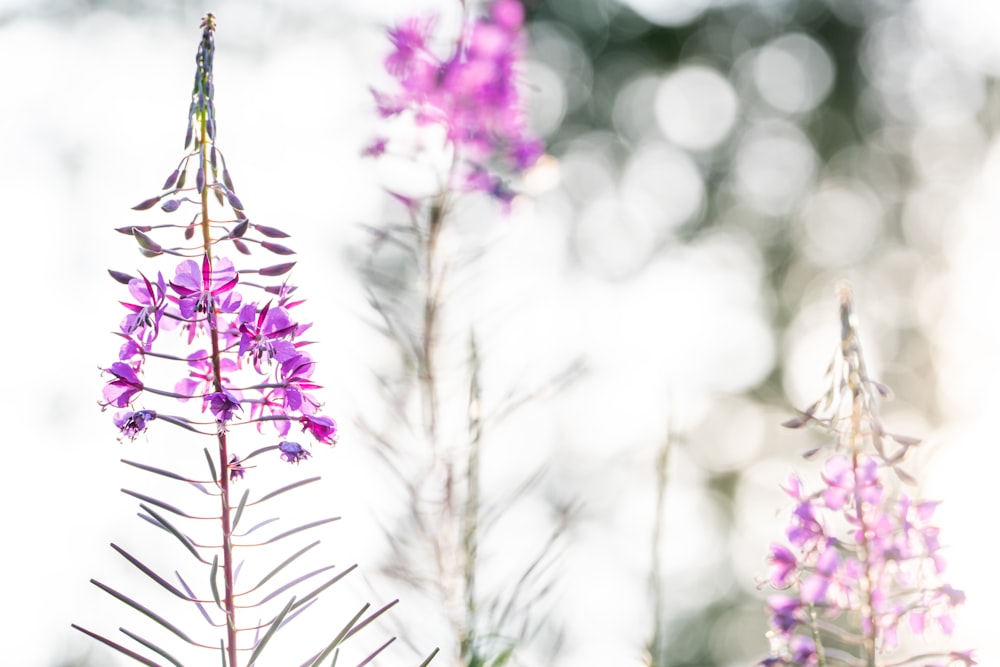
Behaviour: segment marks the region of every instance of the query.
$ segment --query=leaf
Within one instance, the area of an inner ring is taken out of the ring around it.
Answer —
[[[156,474],[181,481],[188,482],[192,482],[193,480],[173,472],[163,469],[132,461],[124,459],[121,459],[122,462],[128,465]]]
[[[348,638],[354,635],[367,626],[395,605],[399,603],[399,599],[396,599],[371,614],[369,617],[362,621],[347,634]]]
[[[243,494],[240,500],[231,526],[231,530],[235,530],[238,524],[246,505],[247,500],[249,496],[249,489],[246,489]]]
[[[432,652],[418,667],[427,667],[433,659],[439,652],[439,648],[435,648]]]
[[[257,231],[270,238],[289,238],[290,235],[276,228],[257,224],[253,225]]]
[[[134,566],[158,584],[176,596],[186,601],[195,601],[192,597],[179,590],[167,581],[158,575],[150,568],[116,544],[112,543],[111,547]]]
[[[163,667],[159,663],[152,661],[129,649],[100,635],[75,624],[71,624],[71,627],[112,648],[129,657],[149,667]]]
[[[289,271],[295,266],[296,262],[291,262],[285,263],[262,268],[258,272],[260,275],[272,277],[283,275]]]
[[[159,202],[163,195],[147,199],[132,207],[133,210],[139,210],[137,211],[146,210],[152,208],[155,204]]]
[[[148,251],[156,253],[161,253],[163,248],[150,237],[138,229],[133,227],[132,234],[141,248]]]
[[[339,520],[341,517],[333,517],[331,518],[323,519],[304,524],[275,536],[264,542],[264,544],[269,544],[273,543],[297,533],[304,531]]]
[[[316,541],[301,549],[273,569],[258,582],[251,590],[255,590],[260,588],[283,569],[304,554],[319,544],[319,540]]]
[[[148,506],[144,504],[140,503],[140,507],[144,510],[165,529],[176,537],[186,549],[192,553],[199,562],[206,563],[208,561],[203,560],[199,554],[194,544],[178,529]]]
[[[369,607],[369,604],[365,604],[354,617],[350,620],[327,646],[307,667],[320,667],[320,663],[328,657],[334,650],[345,638],[347,634],[353,626]]]
[[[125,595],[94,579],[90,579],[91,583],[100,588],[112,596],[128,605],[150,618],[188,643],[195,644],[186,634],[168,621],[146,607]]]
[[[108,269],[108,273],[110,274],[113,279],[122,284],[127,285],[134,277],[126,273]]]
[[[265,634],[256,646],[247,661],[246,665],[253,665],[256,659],[279,627],[281,622],[292,608],[297,599],[293,596],[286,605],[284,609],[271,621],[270,626]]]
[[[214,462],[210,453],[206,447],[203,451],[205,455],[208,465],[211,479],[217,481],[221,479],[216,469]]]
[[[119,628],[120,631],[139,643],[165,658],[177,667],[183,667],[182,663],[181,663],[171,655],[163,649],[149,641],[124,628]]]
[[[152,497],[128,489],[122,488],[121,492],[125,494],[154,505],[180,516],[193,519],[212,519],[218,517],[205,517],[190,515],[176,507]]]
[[[283,255],[290,255],[295,254],[295,251],[285,246],[278,244],[267,242],[261,242],[262,247],[276,254]]]
[[[334,577],[305,596],[296,604],[296,607],[306,604],[308,601],[312,600],[325,590],[337,582],[358,567],[356,564],[346,569],[345,571]]]
[[[218,553],[213,558],[212,566],[210,572],[210,586],[214,601],[220,609],[224,609],[220,597],[217,580],[218,568]]]
[[[335,568],[336,566],[332,565],[328,565],[299,576],[287,582],[263,597],[259,603],[263,604],[278,596],[297,585],[317,575]]]
[[[276,496],[299,487],[318,481],[322,478],[317,476],[310,478],[296,481],[271,492],[263,496],[259,499],[255,501],[251,505],[258,505]]]
[[[366,658],[362,662],[358,663],[358,667],[363,667],[371,662],[376,657],[386,648],[392,643],[396,640],[396,637],[392,637],[378,648]]]

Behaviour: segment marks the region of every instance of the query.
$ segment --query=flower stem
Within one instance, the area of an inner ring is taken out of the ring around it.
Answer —
[[[226,648],[229,667],[237,667],[237,631],[235,615],[231,510],[228,468],[229,459],[226,432],[220,427],[218,434],[219,482],[221,507],[220,512],[222,535],[224,593],[224,602],[226,621]],[[209,308],[213,309],[208,318],[213,374],[214,392],[223,392],[220,349],[215,300],[211,299]],[[206,177],[201,190],[201,227],[203,239],[203,249],[211,265],[212,241],[209,214],[209,188]],[[208,142],[207,115],[204,111],[199,114],[200,128],[200,167],[203,171],[208,162],[207,148]]]

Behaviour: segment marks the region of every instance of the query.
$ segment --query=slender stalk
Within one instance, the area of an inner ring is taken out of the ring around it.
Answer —
[[[463,579],[465,602],[465,626],[460,645],[462,662],[467,665],[474,649],[476,608],[476,571],[478,547],[478,523],[480,496],[480,448],[483,434],[480,403],[481,395],[479,380],[479,360],[476,340],[474,334],[470,338],[470,363],[472,372],[470,384],[468,411],[470,446],[466,469],[467,487],[462,529],[462,551],[464,555]]]
[[[220,512],[222,535],[224,594],[227,639],[226,646],[229,667],[237,667],[237,631],[235,613],[230,489],[227,471],[229,458],[226,433],[221,427],[218,434],[219,469],[220,473],[219,483],[221,507]],[[209,301],[212,312],[208,314],[213,374],[214,392],[222,392],[221,357],[214,298]],[[201,183],[201,228],[203,240],[203,249],[212,267],[212,243],[209,213],[209,189],[206,176]],[[208,149],[207,115],[203,111],[200,115],[200,170],[207,175]]]

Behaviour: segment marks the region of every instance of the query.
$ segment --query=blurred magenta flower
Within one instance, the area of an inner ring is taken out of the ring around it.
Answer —
[[[508,203],[513,195],[501,174],[519,174],[534,164],[544,151],[543,144],[528,134],[517,78],[524,45],[523,29],[524,9],[518,0],[496,0],[490,4],[488,15],[478,18],[463,31],[452,50],[442,57],[431,47],[437,22],[430,18],[409,18],[388,33],[394,49],[385,60],[386,70],[398,81],[399,89],[391,92],[373,91],[378,111],[384,118],[410,112],[418,125],[436,125],[443,128],[457,167],[449,187],[462,191],[480,191]],[[387,151],[388,139],[378,136],[364,151],[365,155],[378,156]]]

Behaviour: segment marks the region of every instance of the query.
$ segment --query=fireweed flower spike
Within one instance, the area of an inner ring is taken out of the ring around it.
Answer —
[[[913,481],[899,466],[909,448],[918,441],[886,432],[875,408],[878,395],[888,396],[888,389],[869,378],[859,340],[856,317],[848,287],[839,288],[841,341],[830,370],[830,385],[824,396],[785,426],[818,425],[834,436],[816,488],[811,490],[795,475],[782,487],[794,504],[786,532],[787,543],[772,543],[768,557],[770,567],[766,582],[778,592],[769,597],[771,655],[757,664],[767,666],[787,665],[824,667],[828,665],[947,667],[977,665],[971,651],[906,655],[904,635],[919,636],[932,629],[949,635],[953,628],[952,612],[964,601],[964,594],[947,584],[938,528],[932,523],[937,502],[921,501],[898,489],[898,481]]]
[[[399,158],[427,168],[437,188],[420,194],[390,190],[410,224],[387,224],[375,230],[365,280],[372,289],[372,304],[386,326],[380,328],[400,350],[404,377],[382,377],[388,403],[400,405],[412,390],[416,414],[400,409],[401,424],[368,425],[374,441],[384,445],[385,461],[406,486],[408,508],[389,538],[394,553],[384,569],[392,576],[439,603],[434,610],[451,631],[453,665],[505,665],[537,619],[528,617],[551,584],[546,572],[567,512],[560,508],[551,537],[533,563],[508,574],[514,589],[494,593],[482,585],[478,574],[484,509],[494,510],[481,493],[479,482],[483,424],[494,422],[481,417],[475,323],[471,323],[469,367],[451,368],[446,362],[463,354],[439,354],[439,340],[463,340],[463,335],[440,335],[447,268],[463,263],[445,255],[439,241],[457,199],[484,194],[506,212],[511,208],[516,180],[543,155],[542,143],[528,134],[518,78],[525,41],[523,5],[516,0],[488,0],[483,15],[466,15],[471,3],[455,0],[454,8],[463,12],[461,27],[454,37],[443,34],[435,17],[411,17],[387,32],[391,49],[384,66],[392,81],[385,89],[373,91],[375,105],[386,124],[412,130],[412,151],[403,140],[375,137],[363,153],[376,159]],[[391,266],[379,267],[382,249],[403,250],[415,275],[402,291],[383,279],[399,270],[398,257]],[[302,420],[303,427],[319,439],[326,429],[317,419]],[[468,395],[456,380],[464,375],[471,368]],[[427,558],[413,558],[415,550]]]
[[[191,604],[192,618],[210,622],[197,632],[185,633],[149,606],[95,580],[98,587],[172,631],[171,637],[217,654],[199,661],[231,667],[261,663],[318,665],[339,649],[342,640],[386,611],[393,603],[374,612],[360,611],[329,644],[326,640],[296,658],[293,647],[270,658],[264,650],[282,624],[316,601],[318,595],[353,567],[329,576],[330,567],[315,569],[273,589],[266,582],[318,542],[294,554],[257,583],[238,581],[237,571],[254,544],[271,543],[335,520],[325,519],[267,535],[272,519],[236,530],[240,518],[274,496],[318,480],[313,477],[254,497],[248,488],[237,501],[232,495],[234,484],[253,484],[255,464],[246,465],[253,457],[268,455],[271,465],[307,463],[311,455],[305,445],[284,438],[293,422],[317,442],[334,445],[338,431],[336,421],[323,415],[312,377],[315,362],[300,349],[309,342],[300,338],[310,325],[299,320],[301,300],[289,299],[295,289],[285,278],[295,262],[254,266],[245,258],[255,249],[287,257],[294,251],[271,240],[289,236],[280,230],[251,222],[236,192],[224,157],[216,142],[213,71],[215,18],[210,14],[203,19],[183,157],[163,186],[164,192],[135,206],[139,211],[159,207],[175,217],[181,209],[193,209],[188,223],[122,227],[119,231],[134,238],[144,256],[175,263],[161,272],[131,275],[111,270],[111,276],[128,287],[130,298],[121,302],[127,311],[116,332],[123,340],[118,359],[103,370],[108,377],[100,405],[119,409],[112,419],[123,440],[177,438],[176,457],[183,463],[187,441],[204,438],[204,456],[194,449],[194,463],[208,463],[208,474],[181,473],[127,461],[132,467],[192,486],[211,499],[210,510],[185,510],[142,493],[125,492],[142,500],[142,516],[207,566],[196,580],[163,576],[117,545],[116,550],[164,590]],[[165,646],[121,628],[136,645],[131,648],[100,634],[74,626],[121,653],[149,666],[161,659],[180,665]],[[219,532],[209,539],[189,537],[185,521],[217,526]],[[150,377],[166,377],[175,372],[174,392],[154,387]],[[282,608],[269,600],[295,594]],[[163,238],[173,230],[182,238]],[[235,250],[238,262],[225,256]]]

